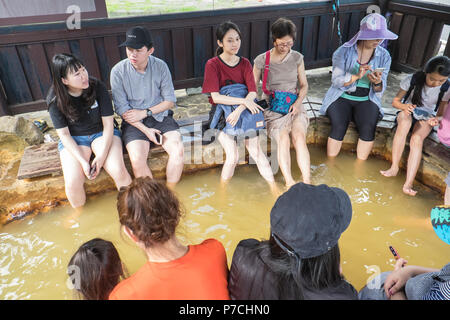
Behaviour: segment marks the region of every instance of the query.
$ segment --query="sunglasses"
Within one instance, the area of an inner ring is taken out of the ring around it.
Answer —
[[[292,47],[293,45],[293,41],[289,41],[291,42],[281,43],[276,43],[276,46],[279,47]]]

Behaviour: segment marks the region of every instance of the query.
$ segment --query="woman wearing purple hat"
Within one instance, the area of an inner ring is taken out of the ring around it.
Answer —
[[[354,121],[359,134],[359,138],[357,146],[357,158],[365,161],[369,155],[373,145],[377,121],[383,117],[383,110],[381,106],[381,98],[386,88],[387,78],[391,63],[391,58],[389,52],[380,46],[381,42],[386,39],[392,40],[397,39],[397,35],[388,30],[385,18],[379,14],[373,13],[363,18],[360,24],[360,31],[349,41],[345,43],[334,52],[332,62],[332,84],[325,96],[320,110],[321,114],[326,115],[330,118],[332,128],[328,139],[327,154],[330,158],[338,155],[350,121]]]

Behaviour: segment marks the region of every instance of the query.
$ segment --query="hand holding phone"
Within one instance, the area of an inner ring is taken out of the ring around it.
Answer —
[[[96,165],[95,163],[93,166],[91,166],[89,179],[90,177],[91,179],[96,172]]]
[[[155,136],[157,141],[159,145],[162,145],[163,141],[163,135],[159,133],[155,132]]]

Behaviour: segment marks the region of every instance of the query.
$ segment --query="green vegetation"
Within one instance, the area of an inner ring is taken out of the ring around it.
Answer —
[[[175,0],[106,0],[106,4],[109,17],[131,16],[142,15],[163,14],[167,13],[182,12],[197,11],[221,9],[247,6],[262,5],[261,1],[257,0]]]

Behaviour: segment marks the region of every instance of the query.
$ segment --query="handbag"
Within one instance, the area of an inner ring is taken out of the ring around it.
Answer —
[[[296,101],[298,97],[296,94],[286,91],[276,90],[271,92],[267,90],[267,86],[266,88],[268,74],[270,61],[270,49],[266,53],[266,57],[264,71],[263,81],[262,85],[262,89],[265,94],[269,96],[269,100],[270,110],[285,115],[289,113],[289,110],[292,104]]]
[[[227,122],[222,130],[229,135],[236,136],[249,133],[249,131],[257,131],[265,128],[265,125],[263,112],[253,114],[246,108],[241,114],[238,121],[234,127]],[[223,116],[225,120],[230,113],[234,111],[239,105],[231,105],[217,104],[212,120],[210,124],[210,128],[215,128],[219,122],[219,119]],[[220,89],[220,94],[229,96],[242,98],[246,96],[248,92],[246,86],[242,84],[231,84]]]

